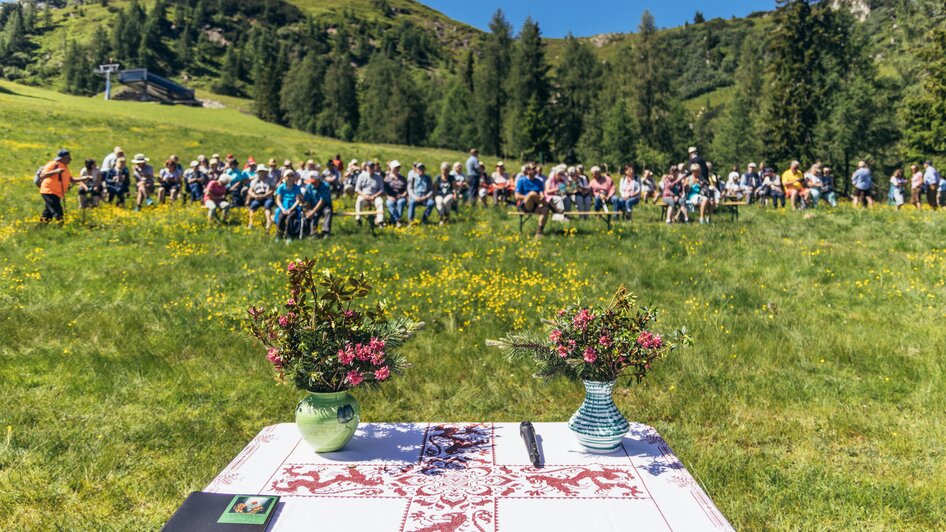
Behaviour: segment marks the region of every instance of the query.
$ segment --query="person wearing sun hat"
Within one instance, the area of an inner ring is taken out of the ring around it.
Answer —
[[[249,210],[248,217],[248,228],[252,228],[254,215],[255,211],[262,207],[265,213],[266,221],[265,229],[268,233],[272,225],[272,212],[275,205],[275,199],[274,197],[275,189],[268,175],[269,171],[266,165],[259,164],[256,169],[255,176],[249,185],[247,193],[247,198]]]
[[[140,211],[143,202],[150,207],[154,203],[151,197],[155,191],[155,176],[153,166],[147,163],[151,160],[140,153],[134,156],[131,163],[133,165],[132,170],[135,180],[137,193],[135,210]]]

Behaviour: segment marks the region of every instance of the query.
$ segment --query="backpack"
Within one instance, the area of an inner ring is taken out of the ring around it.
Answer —
[[[33,183],[37,188],[41,187],[43,180],[42,176],[45,165],[40,167],[36,172],[33,179]]]

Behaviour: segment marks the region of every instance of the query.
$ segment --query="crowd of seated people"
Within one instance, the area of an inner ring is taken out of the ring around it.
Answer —
[[[41,220],[63,219],[61,200],[71,184],[78,184],[79,205],[83,208],[109,203],[121,207],[132,201],[134,210],[167,202],[202,204],[210,221],[225,222],[232,208],[247,208],[249,227],[253,227],[262,211],[262,226],[283,236],[307,235],[327,236],[331,233],[334,203],[342,198],[355,205],[352,215],[360,226],[363,219],[376,226],[432,223],[435,211],[439,225],[449,223],[461,204],[507,206],[539,217],[537,235],[542,235],[548,219],[588,218],[591,214],[630,219],[635,208],[646,203],[665,205],[666,223],[687,222],[697,216],[701,224],[710,223],[716,209],[727,202],[797,209],[839,204],[832,168],[816,162],[804,173],[796,160],[782,173],[769,166],[749,163],[743,173],[736,167],[722,180],[695,147],[689,149],[687,162],[673,165],[659,179],[648,169],[640,176],[633,165],[625,165],[617,178],[599,166],[555,165],[545,172],[544,166],[531,161],[512,174],[501,161],[489,173],[473,148],[465,163],[443,163],[429,173],[424,162],[414,162],[406,172],[399,161],[350,160],[346,165],[339,154],[322,164],[312,159],[302,162],[270,160],[258,163],[252,156],[241,162],[233,155],[199,156],[184,166],[176,155],[169,156],[156,172],[149,158],[140,152],[129,159],[118,146],[98,164],[94,159],[86,160],[77,178],[68,171],[71,157],[66,149],[37,172],[36,181],[46,204]],[[934,210],[946,200],[946,183],[929,160],[922,167],[913,165],[908,179],[899,168],[889,179],[888,202],[900,209],[907,199],[919,209],[924,198]],[[862,160],[850,178],[852,204],[873,207],[875,183],[868,164]]]

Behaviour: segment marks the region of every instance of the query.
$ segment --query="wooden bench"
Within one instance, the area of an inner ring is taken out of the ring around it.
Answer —
[[[564,213],[549,213],[549,220],[552,221],[552,217],[556,214],[561,214],[568,217],[568,221],[572,222],[576,221],[585,216],[594,217],[604,221],[609,231],[612,229],[612,217],[623,216],[624,213],[616,213],[600,211],[592,212],[580,212],[572,211]],[[518,210],[507,213],[511,216],[519,216],[519,231],[522,232],[525,225],[533,216],[540,216],[539,212],[523,212]]]

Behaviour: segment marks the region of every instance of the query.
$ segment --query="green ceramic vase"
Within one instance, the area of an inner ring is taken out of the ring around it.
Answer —
[[[580,444],[589,452],[607,454],[615,451],[620,448],[624,437],[629,429],[629,423],[616,406],[613,400],[612,393],[614,382],[598,382],[585,380],[584,383],[586,391],[585,400],[569,421],[568,426],[575,434]]]
[[[332,452],[341,450],[352,438],[360,422],[360,409],[359,404],[355,397],[347,391],[328,393],[320,393],[312,392],[298,404],[295,415],[296,423],[303,440],[317,452]]]

